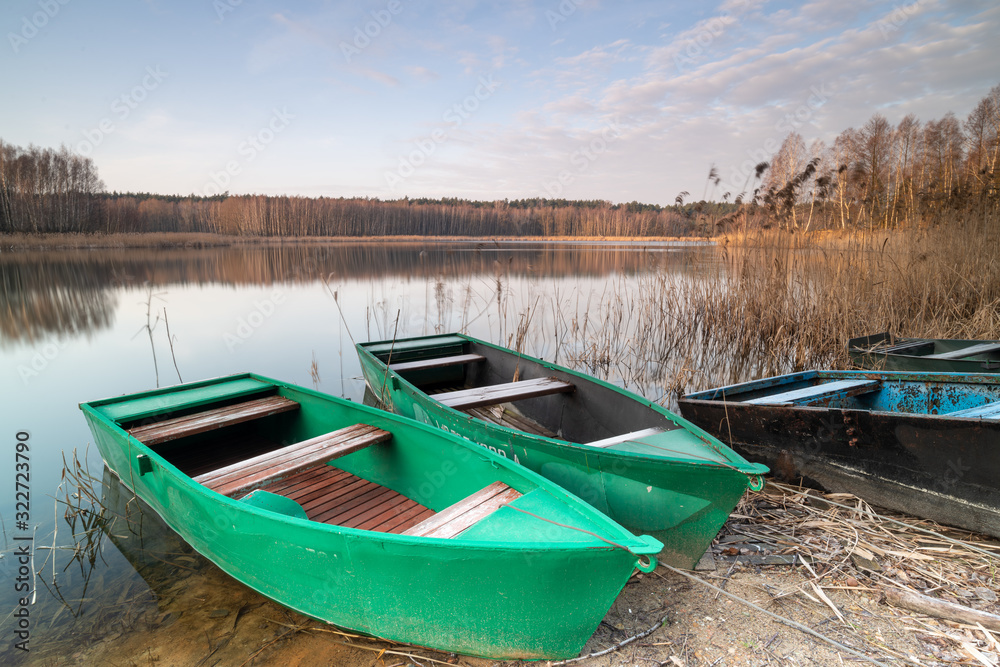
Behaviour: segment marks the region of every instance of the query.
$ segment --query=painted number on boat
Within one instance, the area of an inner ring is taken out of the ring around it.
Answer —
[[[483,443],[476,443],[481,446],[505,458],[509,458],[506,451],[491,445],[487,445]],[[513,461],[518,464],[521,464],[516,453],[513,453]]]
[[[440,429],[463,438],[481,446],[505,458],[510,458],[505,450],[492,445],[481,443],[474,440],[458,430],[452,428],[448,425],[433,418],[418,405],[414,405],[414,415],[417,420],[434,425]],[[518,464],[521,463],[516,453],[512,452],[514,462]]]

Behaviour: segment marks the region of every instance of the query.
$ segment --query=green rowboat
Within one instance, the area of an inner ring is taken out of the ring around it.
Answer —
[[[662,545],[657,540],[633,535],[554,484],[463,439],[388,413],[250,373],[80,404],[107,466],[189,544],[237,580],[292,610],[335,625],[392,640],[489,658],[563,658],[577,655],[637,566],[649,572]]]
[[[710,544],[749,485],[760,489],[767,466],[751,463],[696,426],[652,402],[600,380],[463,335],[452,334],[357,344],[365,380],[378,400],[396,412],[461,435],[556,482],[631,531],[654,536],[665,545],[660,559],[678,567],[692,568]]]
[[[1000,372],[1000,341],[992,340],[927,339],[897,338],[888,333],[882,333],[848,340],[848,352],[853,363],[862,368],[891,371],[945,373],[983,373]]]

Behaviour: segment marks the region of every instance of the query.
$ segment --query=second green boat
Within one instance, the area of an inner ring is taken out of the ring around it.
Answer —
[[[453,334],[357,344],[365,380],[379,401],[396,412],[463,436],[556,482],[634,533],[653,535],[665,545],[659,559],[678,567],[692,568],[704,553],[747,488],[761,489],[767,466],[749,462],[711,435],[657,404],[598,379],[466,336]]]

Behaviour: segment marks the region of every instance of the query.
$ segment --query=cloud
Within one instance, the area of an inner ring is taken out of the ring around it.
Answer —
[[[395,195],[541,196],[562,170],[571,173],[563,196],[670,202],[681,189],[700,197],[709,166],[715,162],[726,179],[737,183],[741,168],[794,129],[808,141],[831,138],[879,112],[895,123],[908,112],[930,121],[953,109],[961,119],[998,80],[1000,5],[994,0],[806,0],[801,4],[746,0],[719,0],[713,5],[571,1],[576,8],[554,32],[545,12],[559,11],[560,0],[451,0],[441,3],[408,3],[350,60],[341,49],[386,6],[385,0],[362,3],[327,3],[260,13],[246,5],[220,25],[207,18],[208,36],[171,55],[177,76],[94,152],[108,187],[170,190],[219,168],[276,99],[302,110],[295,136],[283,137],[282,149],[295,154],[269,175],[280,153],[276,148],[246,176],[247,189],[301,183],[308,188],[342,188],[334,194],[378,193],[384,189],[383,170],[436,128],[446,127],[449,136]],[[86,66],[108,72],[101,85],[87,84],[76,69],[43,70],[49,60],[24,58],[11,74],[28,93],[8,131],[23,142],[81,142],[81,118],[101,119],[117,80],[130,81],[124,63],[86,62]],[[440,119],[449,105],[466,99],[482,76],[501,72],[504,85],[458,128]],[[141,23],[115,23],[95,8],[95,41],[149,34],[181,11],[170,5],[170,16]],[[71,26],[52,21],[50,51],[72,65],[75,43],[58,32]],[[578,151],[600,141],[610,122],[621,129],[596,159],[580,161]],[[130,53],[146,62],[159,62],[158,40],[130,45]],[[331,145],[348,159],[330,163]],[[129,150],[156,157],[131,159]]]
[[[407,73],[412,77],[424,81],[431,81],[439,79],[440,75],[436,72],[422,66],[413,66],[411,65],[404,68]]]
[[[557,58],[552,65],[530,72],[531,85],[544,93],[534,107],[523,109],[505,125],[468,130],[468,153],[448,152],[407,184],[415,188],[460,181],[471,192],[489,189],[491,183],[508,188],[507,196],[542,195],[562,170],[571,173],[571,182],[563,186],[563,196],[670,202],[680,189],[701,195],[709,165],[716,163],[733,197],[745,182],[746,168],[767,157],[793,129],[809,142],[818,139],[829,141],[846,128],[863,124],[873,113],[890,111],[894,123],[907,113],[924,109],[924,118],[941,117],[948,109],[967,110],[997,81],[994,64],[1000,60],[1000,10],[984,5],[971,21],[948,6],[923,1],[916,7],[883,5],[847,11],[839,1],[819,0],[800,7],[768,11],[762,3],[726,2],[715,16],[698,22],[659,45],[628,38],[591,46]],[[572,157],[614,117],[621,124],[621,135],[599,158],[577,172]],[[701,46],[700,58],[678,70],[675,58],[690,42]]]
[[[354,70],[361,76],[368,79],[385,85],[394,87],[400,84],[399,80],[395,77],[387,73],[370,68],[363,67],[359,67]]]

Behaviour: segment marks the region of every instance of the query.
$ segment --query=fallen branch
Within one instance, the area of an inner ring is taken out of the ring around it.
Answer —
[[[635,641],[646,637],[650,635],[662,626],[666,621],[668,617],[664,616],[662,619],[646,630],[630,637],[609,648],[583,656],[557,662],[548,662],[549,667],[555,667],[569,664],[583,660],[602,656],[614,652]]]
[[[980,624],[989,630],[1000,631],[1000,616],[967,607],[902,589],[886,587],[882,589],[886,602],[896,607],[924,614],[936,618],[973,625]]]
[[[452,663],[422,655],[418,656],[411,653],[383,648],[377,647],[370,647],[355,643],[332,640],[333,643],[356,649],[379,652],[379,657],[386,654],[406,657],[417,664],[417,659],[447,665]]]

